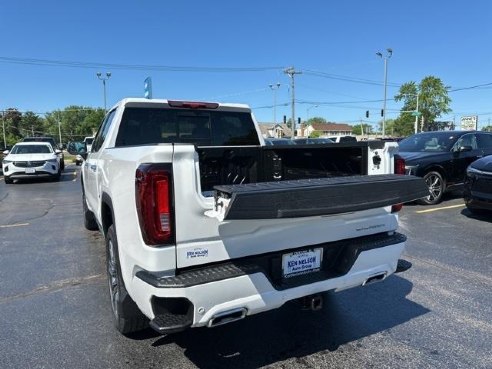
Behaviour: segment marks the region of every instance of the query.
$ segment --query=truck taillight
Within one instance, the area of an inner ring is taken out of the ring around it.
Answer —
[[[172,168],[170,164],[141,164],[136,171],[136,205],[142,236],[146,244],[151,245],[157,245],[174,243],[174,219],[172,187]]]
[[[395,155],[394,160],[394,174],[405,174],[405,160],[401,157],[397,155]]]
[[[391,212],[392,213],[396,213],[400,211],[403,207],[403,203],[399,203],[399,204],[392,205]]]

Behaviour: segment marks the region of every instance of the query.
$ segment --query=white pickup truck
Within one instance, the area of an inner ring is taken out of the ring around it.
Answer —
[[[405,236],[398,233],[398,212],[402,203],[426,196],[428,190],[420,178],[391,173],[404,173],[404,161],[395,158],[397,147],[395,143],[364,142],[315,145],[266,146],[250,108],[244,105],[129,98],[121,101],[108,112],[95,137],[90,154],[86,152],[84,143],[70,143],[69,150],[72,154],[81,153],[85,158],[81,173],[85,227],[91,230],[100,229],[106,240],[108,282],[115,324],[120,333],[127,334],[149,326],[163,334],[201,326],[213,327],[279,307],[291,300],[299,300],[312,309],[321,308],[323,291],[337,291],[383,280],[396,271],[404,270],[406,266],[397,264],[405,246]]]

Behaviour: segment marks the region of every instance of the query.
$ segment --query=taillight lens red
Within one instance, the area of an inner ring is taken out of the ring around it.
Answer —
[[[399,203],[399,204],[392,205],[391,212],[392,213],[396,213],[400,211],[403,207],[403,203]]]
[[[402,158],[396,155],[394,159],[394,173],[397,174],[405,174],[405,160]]]
[[[151,245],[157,245],[174,243],[174,231],[172,183],[172,168],[170,164],[141,164],[136,172],[136,205],[142,236],[146,244]]]

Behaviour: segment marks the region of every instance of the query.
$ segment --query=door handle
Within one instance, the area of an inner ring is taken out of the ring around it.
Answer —
[[[89,166],[91,171],[96,172],[97,168],[97,167],[98,166],[93,164]]]

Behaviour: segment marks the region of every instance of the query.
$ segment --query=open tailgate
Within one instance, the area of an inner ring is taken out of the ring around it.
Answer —
[[[413,176],[389,174],[387,175],[351,176],[328,178],[306,179],[301,180],[214,186],[215,194],[215,209],[216,217],[221,220],[246,219],[265,219],[302,217],[323,215],[352,212],[387,206],[411,201],[428,196],[428,188],[422,178]]]

